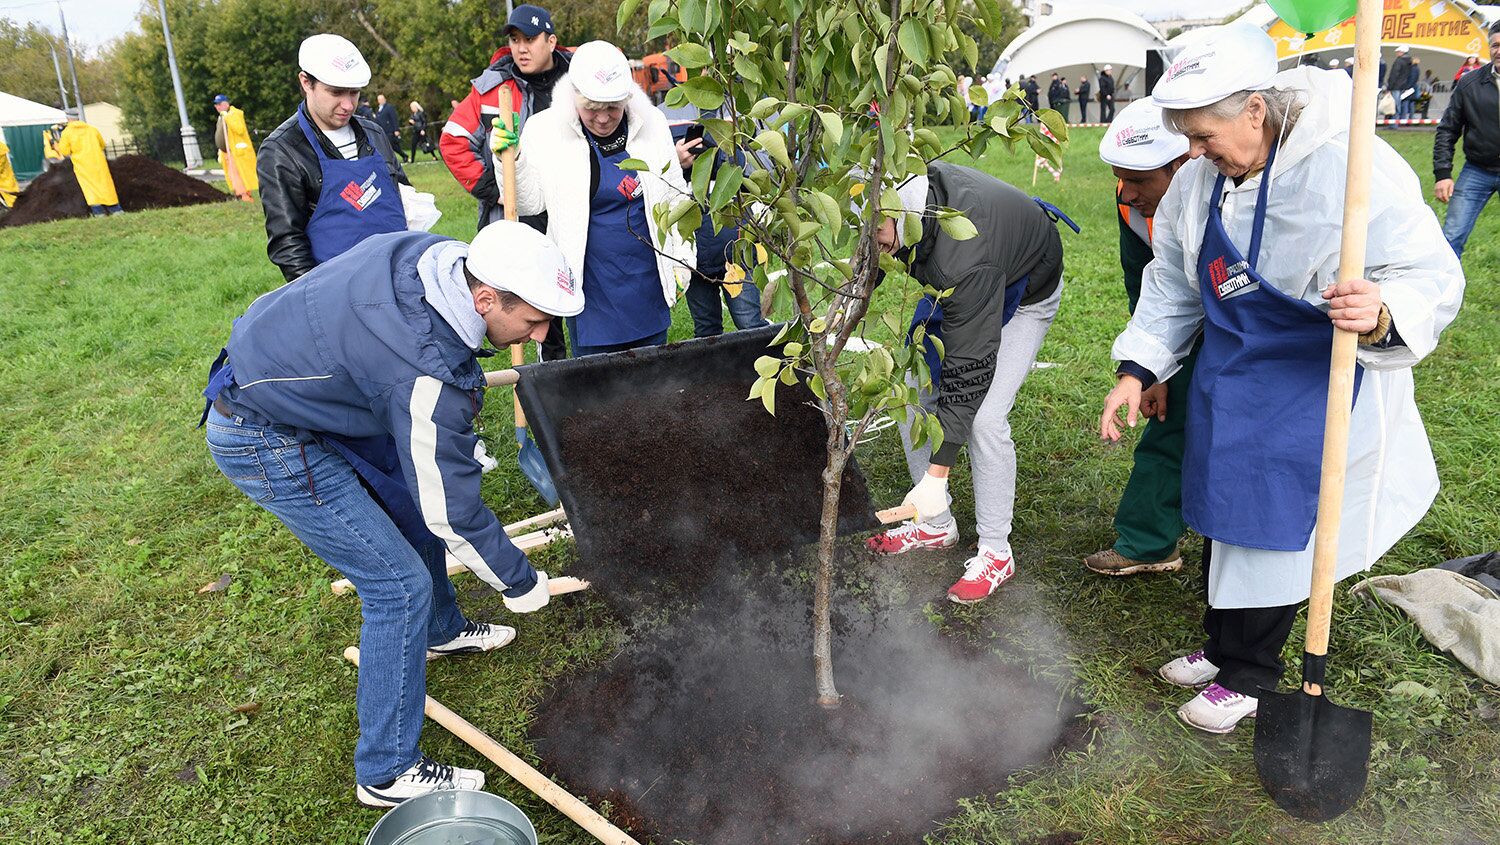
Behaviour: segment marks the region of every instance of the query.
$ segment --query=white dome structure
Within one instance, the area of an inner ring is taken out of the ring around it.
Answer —
[[[1165,39],[1153,26],[1134,13],[1118,7],[1093,4],[1077,4],[1060,9],[1054,14],[1041,17],[1004,48],[992,72],[1015,81],[1035,74],[1044,94],[1051,74],[1057,73],[1067,79],[1071,89],[1077,89],[1079,76],[1088,76],[1097,93],[1097,73],[1106,64],[1111,65],[1117,88],[1117,99],[1123,101],[1128,87],[1136,98],[1143,94],[1143,83],[1131,84],[1144,68],[1147,50],[1165,46]]]

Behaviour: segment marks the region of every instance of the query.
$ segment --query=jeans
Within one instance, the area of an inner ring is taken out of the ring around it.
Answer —
[[[1393,94],[1396,98],[1396,118],[1399,120],[1409,119],[1413,116],[1414,96],[1410,96],[1402,97],[1400,91],[1393,91]]]
[[[1454,252],[1461,258],[1467,241],[1480,213],[1492,196],[1500,191],[1500,172],[1487,171],[1473,164],[1465,164],[1455,182],[1453,194],[1448,205],[1443,232]]]
[[[207,446],[217,467],[238,488],[277,518],[318,556],[354,583],[362,603],[361,660],[355,697],[360,731],[355,751],[355,781],[367,785],[386,784],[418,761],[425,697],[426,647],[450,641],[467,623],[456,605],[454,589],[446,573],[445,548],[435,539],[415,549],[361,483],[345,458],[315,442],[299,443],[289,427],[261,426],[211,410],[206,423]]]
[[[668,331],[664,330],[656,335],[650,336],[626,343],[601,345],[584,345],[576,342],[576,330],[571,324],[568,331],[575,339],[572,349],[573,357],[580,357],[591,355],[625,351],[638,348],[663,344],[667,342]]]
[[[763,327],[769,323],[761,314],[760,290],[751,282],[746,280],[738,296],[732,296],[723,286],[712,281],[707,276],[695,271],[686,293],[687,304],[694,324],[694,337],[719,336],[723,331],[723,321],[720,303],[720,292],[736,328],[741,330]]]

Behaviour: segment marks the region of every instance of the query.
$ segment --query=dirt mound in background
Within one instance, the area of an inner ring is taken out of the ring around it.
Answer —
[[[110,169],[122,207],[127,211],[195,205],[230,200],[230,195],[200,180],[140,155],[127,155],[110,162]],[[74,174],[71,161],[65,161],[37,178],[20,194],[13,209],[0,220],[0,228],[89,216],[89,210]]]

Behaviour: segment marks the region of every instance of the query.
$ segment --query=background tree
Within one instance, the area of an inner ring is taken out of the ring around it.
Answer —
[[[691,71],[687,82],[673,89],[666,102],[722,112],[702,123],[725,152],[741,151],[763,163],[748,174],[726,167],[712,180],[713,156],[700,156],[692,170],[691,195],[652,210],[661,224],[691,238],[706,208],[718,227],[740,221],[743,233],[725,280],[733,282],[747,272],[788,322],[769,354],[758,359],[751,395],[774,414],[779,386],[804,382],[818,398],[827,424],[826,457],[814,605],[813,655],[819,704],[832,708],[840,703],[832,671],[830,605],[842,477],[863,432],[881,415],[912,424],[915,442],[942,442],[937,419],[920,412],[917,392],[932,387],[929,374],[918,344],[849,357],[842,353],[873,319],[901,337],[910,302],[877,308],[871,296],[885,277],[905,274],[905,263],[877,249],[876,230],[886,217],[903,227],[908,244],[920,239],[925,216],[959,240],[983,235],[957,210],[941,208],[906,214],[895,187],[954,149],[980,156],[993,141],[1013,149],[1018,143],[1056,161],[1061,148],[1040,130],[1042,124],[1063,142],[1068,132],[1059,114],[1040,112],[1041,124],[1022,124],[1019,91],[1008,92],[980,125],[968,122],[968,106],[956,93],[955,61],[977,66],[980,46],[963,28],[969,22],[997,39],[1007,18],[996,0],[725,0],[650,0],[646,15],[649,38],[667,37],[678,45],[668,53]],[[631,21],[642,0],[624,0],[617,13],[620,24]],[[785,268],[782,284],[770,285],[768,270]],[[986,95],[977,86],[972,95],[983,105]]]
[[[60,38],[34,22],[20,23],[0,17],[0,79],[0,90],[36,102],[61,107],[51,50],[56,47],[63,72],[70,106],[73,94],[66,57]],[[85,104],[99,101],[115,102],[118,90],[117,69],[113,52],[107,48],[89,48],[75,41],[73,47],[80,93],[85,99]]]

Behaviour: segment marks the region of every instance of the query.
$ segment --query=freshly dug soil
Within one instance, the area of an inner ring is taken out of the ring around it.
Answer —
[[[692,597],[725,564],[785,552],[816,539],[822,507],[825,426],[822,413],[784,387],[775,417],[745,398],[752,373],[744,383],[700,382],[678,390],[656,390],[622,398],[561,420],[558,444],[576,506],[568,509],[575,529],[606,540],[606,555],[595,541],[576,570],[613,604],[655,604],[669,597]],[[845,531],[870,525],[869,496],[862,476],[851,468],[845,470],[841,501],[841,523]]]
[[[126,155],[109,162],[110,169],[122,207],[128,212],[148,209],[184,206],[231,200],[229,195],[202,181],[140,155]],[[37,178],[18,197],[14,208],[0,220],[0,228],[89,216],[89,210],[74,174],[71,161],[65,161]]]
[[[1078,704],[1021,665],[940,634],[916,607],[870,609],[848,595],[839,596],[834,656],[844,707],[828,713],[814,703],[806,587],[767,583],[774,579],[725,577],[691,616],[636,639],[603,668],[562,681],[538,707],[531,735],[546,767],[577,791],[611,803],[635,832],[663,840],[708,845],[843,845],[916,842],[957,811],[958,799],[999,791],[1013,771],[1045,761],[1054,750],[1086,741]]]

